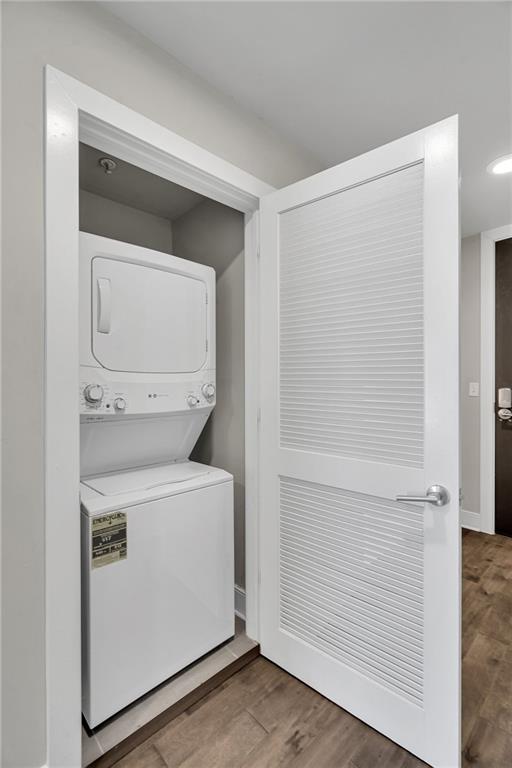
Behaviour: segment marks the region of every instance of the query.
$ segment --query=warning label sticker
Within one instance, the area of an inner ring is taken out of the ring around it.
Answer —
[[[96,568],[111,564],[127,558],[127,516],[125,512],[118,511],[110,514],[92,519],[91,536],[92,568]]]

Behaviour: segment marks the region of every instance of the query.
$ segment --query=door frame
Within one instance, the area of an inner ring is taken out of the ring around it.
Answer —
[[[495,393],[495,257],[496,243],[505,239],[512,238],[512,224],[482,232],[480,238],[480,263],[481,283],[480,298],[481,302],[480,315],[481,322],[480,383],[480,529],[483,533],[495,534],[495,417],[494,413]]]
[[[45,577],[47,766],[81,765],[81,656],[79,474],[79,387],[78,318],[79,140],[245,213],[245,221],[245,472],[246,494],[246,631],[251,638],[259,640],[258,463],[259,365],[258,218],[259,198],[273,191],[273,187],[127,107],[49,65],[45,68],[44,141],[45,173],[45,357],[44,385]]]

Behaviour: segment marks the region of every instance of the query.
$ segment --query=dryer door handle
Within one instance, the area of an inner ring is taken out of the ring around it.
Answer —
[[[98,296],[98,321],[97,328],[98,332],[107,334],[110,333],[111,327],[111,283],[109,279],[105,278],[97,278]]]

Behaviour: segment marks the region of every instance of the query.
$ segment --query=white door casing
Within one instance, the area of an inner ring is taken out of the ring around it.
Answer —
[[[460,763],[460,569],[458,386],[458,294],[459,242],[457,117],[453,117],[264,197],[261,204],[261,372],[260,493],[261,650],[267,657],[433,766],[456,768]],[[448,489],[449,503],[442,507],[394,500],[398,494],[424,495],[428,487],[438,484]]]
[[[246,521],[246,627],[250,638],[259,639],[258,532],[258,401],[258,311],[259,307],[257,253],[258,209],[260,197],[272,191],[273,187],[72,77],[48,65],[45,69],[45,286],[45,508],[46,544],[45,552],[47,725],[47,767],[79,766],[81,751],[80,639],[80,542],[79,515],[69,515],[77,501],[79,478],[79,377],[78,354],[79,320],[78,313],[78,144],[79,140],[245,213],[244,286],[245,310],[245,481]]]

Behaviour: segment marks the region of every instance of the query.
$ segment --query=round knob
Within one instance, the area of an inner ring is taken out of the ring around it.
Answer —
[[[123,412],[126,408],[126,403],[125,399],[121,397],[117,397],[114,401],[114,407],[116,411],[118,411]]]
[[[202,388],[202,392],[205,398],[209,401],[210,401],[214,398],[215,394],[215,388],[214,384],[210,383],[206,383],[208,384],[203,384]]]
[[[198,405],[199,404],[199,400],[196,396],[192,395],[188,395],[187,398],[187,402],[190,407],[194,407]]]
[[[86,401],[91,404],[97,404],[101,403],[104,393],[103,386],[96,384],[90,384],[85,387],[84,392],[84,396]]]

